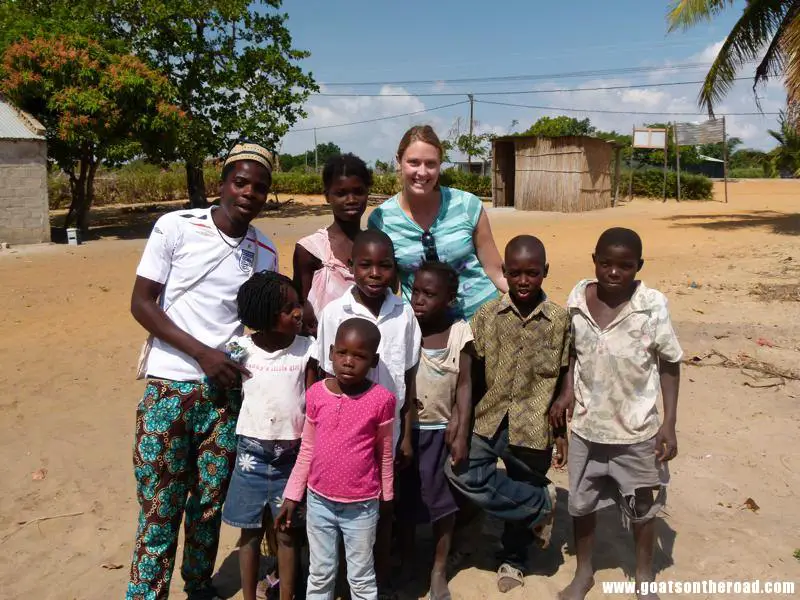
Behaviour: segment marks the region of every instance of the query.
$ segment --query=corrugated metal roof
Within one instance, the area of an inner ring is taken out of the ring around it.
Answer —
[[[44,140],[44,129],[40,123],[31,116],[19,110],[0,97],[0,139],[15,139]]]

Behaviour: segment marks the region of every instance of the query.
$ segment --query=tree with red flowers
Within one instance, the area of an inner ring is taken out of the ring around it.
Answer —
[[[142,154],[153,160],[174,159],[179,130],[185,119],[183,112],[173,103],[175,93],[168,80],[132,55],[116,54],[92,40],[78,35],[20,39],[6,48],[0,64],[0,91],[12,102],[38,119],[46,129],[49,157],[69,176],[72,200],[66,221],[67,226],[74,224],[84,230],[88,228],[88,215],[93,199],[94,178],[101,163],[123,161]]]

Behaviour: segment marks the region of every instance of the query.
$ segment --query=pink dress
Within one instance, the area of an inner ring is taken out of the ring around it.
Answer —
[[[314,274],[307,300],[311,305],[317,317],[321,314],[322,310],[329,302],[342,296],[355,281],[347,265],[334,256],[332,251],[327,228],[322,228],[310,235],[300,239],[297,243],[320,261],[322,265]]]

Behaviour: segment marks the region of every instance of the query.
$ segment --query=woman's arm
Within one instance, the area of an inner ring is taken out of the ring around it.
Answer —
[[[304,326],[307,331],[312,334],[316,333],[317,321],[313,309],[307,300],[310,292],[313,280],[314,274],[322,266],[321,261],[301,245],[296,244],[293,257],[293,279],[296,287],[299,291],[301,300],[304,304],[303,309],[303,316]]]
[[[473,233],[473,241],[478,259],[487,275],[500,292],[505,293],[509,290],[503,271],[503,266],[502,259],[493,237],[489,220],[485,210],[481,207],[481,213],[476,227]]]

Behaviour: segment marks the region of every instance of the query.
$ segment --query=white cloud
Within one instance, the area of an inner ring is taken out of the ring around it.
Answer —
[[[477,95],[476,99],[546,107],[573,108],[573,112],[499,106],[475,102],[476,133],[504,134],[509,132],[512,120],[519,120],[515,131],[525,131],[538,117],[565,114],[581,119],[589,118],[598,129],[629,133],[634,125],[671,121],[699,122],[707,118],[696,102],[700,84],[679,86],[483,97]],[[425,123],[432,125],[444,139],[457,118],[461,117],[461,131],[465,130],[470,107],[465,104],[437,111],[345,127],[324,127],[426,110],[467,99],[459,96],[427,97],[389,95],[408,94],[407,88],[383,85],[377,97],[339,97],[313,96],[306,105],[308,118],[297,124],[296,128],[317,127],[317,142],[336,142],[343,150],[360,154],[366,161],[390,160],[404,131],[410,126]],[[656,70],[637,77],[594,80],[541,82],[536,89],[549,90],[577,87],[583,88],[619,86],[687,80],[703,80],[705,69],[676,70]],[[745,146],[764,149],[773,148],[774,142],[766,130],[776,126],[776,117],[772,115],[729,115],[726,120],[729,135],[742,138]],[[758,113],[750,79],[736,82],[717,110],[718,114],[729,113]],[[785,92],[781,81],[775,80],[757,89],[762,111],[776,112],[785,106]],[[282,151],[296,154],[313,147],[313,131],[289,133],[284,139]],[[664,62],[654,68],[689,62],[711,62],[723,42],[714,42],[698,53],[671,63]],[[427,92],[461,92],[440,81]],[[753,68],[746,68],[739,76],[747,77],[753,73]],[[663,113],[692,113],[687,115],[663,114],[644,115],[635,113]],[[322,92],[347,93],[340,88],[333,88]],[[630,111],[616,115],[615,111]]]
[[[448,102],[429,103],[416,96],[403,96],[409,92],[405,88],[386,85],[379,90],[380,96],[340,97],[313,96],[305,107],[308,117],[296,124],[295,129],[317,128],[317,143],[334,142],[344,150],[361,155],[365,160],[372,161],[376,159],[389,160],[393,157],[400,139],[405,131],[412,125],[423,123],[430,124],[444,135],[446,122],[434,112],[418,114],[342,127],[329,126],[389,117],[402,114],[417,113]],[[314,131],[287,133],[280,152],[297,154],[313,147]],[[336,87],[336,91],[323,89],[322,92],[339,93],[349,93]]]
[[[708,46],[698,53],[691,56],[689,62],[711,63],[716,59],[718,54],[724,43],[723,39]]]

